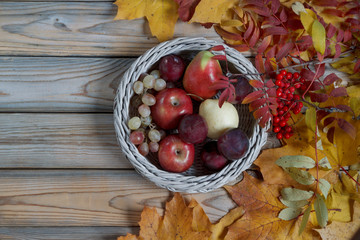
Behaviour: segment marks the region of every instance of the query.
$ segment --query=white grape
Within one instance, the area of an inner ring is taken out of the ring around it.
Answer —
[[[160,78],[158,79],[156,79],[155,83],[154,88],[156,91],[160,91],[166,88],[166,81]]]
[[[161,139],[161,135],[159,131],[155,129],[153,129],[149,131],[148,136],[150,140],[150,141],[155,142],[159,142]]]
[[[128,122],[128,127],[132,130],[137,130],[141,125],[141,121],[139,117],[132,117]]]
[[[143,104],[139,106],[138,109],[139,114],[143,117],[148,117],[151,113],[150,107],[148,106],[149,105]]]
[[[139,95],[143,93],[144,87],[144,86],[143,82],[140,81],[136,81],[133,86],[133,89],[135,93]]]
[[[152,70],[150,74],[154,76],[156,80],[157,79],[160,78],[160,74],[159,70],[153,70],[153,72]]]
[[[142,102],[147,105],[150,106],[154,105],[156,102],[156,98],[151,94],[147,93],[143,95],[142,98]]]
[[[143,80],[144,87],[148,89],[152,89],[154,87],[155,83],[155,77],[152,75],[148,75],[144,77]]]

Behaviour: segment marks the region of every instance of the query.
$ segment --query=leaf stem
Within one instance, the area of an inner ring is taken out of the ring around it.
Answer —
[[[339,166],[341,169],[341,170],[345,172],[347,176],[353,180],[359,187],[360,185],[360,183],[351,176],[348,172],[343,166],[339,165]]]

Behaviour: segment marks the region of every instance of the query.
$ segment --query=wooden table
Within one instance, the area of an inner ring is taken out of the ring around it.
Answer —
[[[113,239],[128,232],[137,233],[139,229],[137,225],[144,205],[155,206],[162,212],[166,201],[171,198],[172,192],[159,188],[136,173],[122,154],[115,137],[112,114],[113,98],[121,76],[135,58],[158,43],[150,34],[147,23],[142,19],[130,21],[113,21],[116,11],[116,7],[111,0],[78,0],[74,1],[48,0],[9,0],[0,2],[0,172],[0,239]],[[188,198],[193,197],[201,203],[213,223],[235,206],[223,188],[210,193],[185,195]],[[220,40],[214,31],[185,23],[179,23],[176,27],[175,37],[186,36],[202,36],[212,39]]]

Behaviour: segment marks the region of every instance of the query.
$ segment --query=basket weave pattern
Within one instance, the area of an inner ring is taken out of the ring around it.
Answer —
[[[141,74],[145,73],[154,68],[155,63],[162,57],[169,54],[178,54],[183,56],[190,55],[194,56],[196,52],[209,49],[221,44],[215,41],[209,40],[202,38],[178,38],[167,42],[164,42],[149,50],[136,60],[122,77],[116,95],[114,103],[114,124],[118,142],[127,158],[132,164],[137,172],[157,185],[174,192],[186,192],[190,193],[205,192],[211,191],[220,187],[233,181],[245,170],[249,168],[258,155],[267,138],[266,130],[259,127],[249,111],[247,105],[237,105],[240,123],[239,127],[248,135],[250,140],[249,149],[243,158],[231,162],[219,172],[211,172],[204,168],[201,163],[199,158],[200,146],[196,147],[196,158],[192,167],[187,171],[183,173],[172,173],[162,170],[157,161],[156,154],[145,157],[140,154],[135,146],[129,140],[130,131],[127,125],[128,120],[134,115],[131,115],[134,111],[131,104],[131,99],[134,94],[132,88],[134,82],[138,80]],[[239,52],[229,47],[225,46],[226,55],[229,63],[237,72],[245,74],[256,74],[257,72],[253,65]]]

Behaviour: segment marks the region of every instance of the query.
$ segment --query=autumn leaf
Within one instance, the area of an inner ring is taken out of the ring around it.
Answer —
[[[239,0],[225,0],[221,1],[215,0],[201,0],[195,9],[195,11],[193,16],[190,20],[189,22],[191,23],[195,22],[200,23],[221,23],[222,18],[224,17],[228,9],[230,9],[239,3]]]
[[[139,239],[157,239],[161,240],[174,239],[201,240],[209,238],[211,234],[210,230],[211,224],[205,213],[199,204],[194,199],[187,206],[182,196],[176,192],[172,200],[166,203],[164,218],[160,216],[155,208],[145,207],[141,215]],[[119,237],[118,240],[138,239],[133,234],[129,234],[124,237]]]
[[[178,12],[179,16],[179,18],[183,21],[189,21],[192,17],[195,11],[196,6],[197,6],[200,1],[201,0],[173,0],[179,4]]]
[[[225,236],[228,231],[228,227],[232,225],[235,221],[242,217],[244,213],[244,211],[243,207],[238,207],[233,209],[222,218],[215,224],[211,226],[212,236],[211,234],[210,240],[217,240],[224,239]]]
[[[228,228],[228,232],[224,239],[284,239],[320,239],[318,235],[311,228],[311,224],[307,225],[303,233],[299,237],[299,229],[302,217],[287,221],[282,220],[278,218],[279,212],[286,207],[279,201],[280,191],[282,189],[283,185],[268,184],[245,173],[244,178],[241,182],[233,186],[225,186],[225,188],[229,193],[234,201],[240,206],[244,206],[245,213],[243,216]]]
[[[322,54],[324,54],[325,50],[325,46],[326,46],[325,42],[326,38],[326,34],[324,26],[317,20],[314,20],[312,27],[311,34],[315,50]]]
[[[169,39],[173,37],[175,24],[178,18],[178,7],[177,3],[173,0],[117,0],[114,4],[118,5],[118,11],[115,20],[121,20],[125,19],[129,20],[144,17],[148,20],[151,32],[159,41],[164,41]]]

